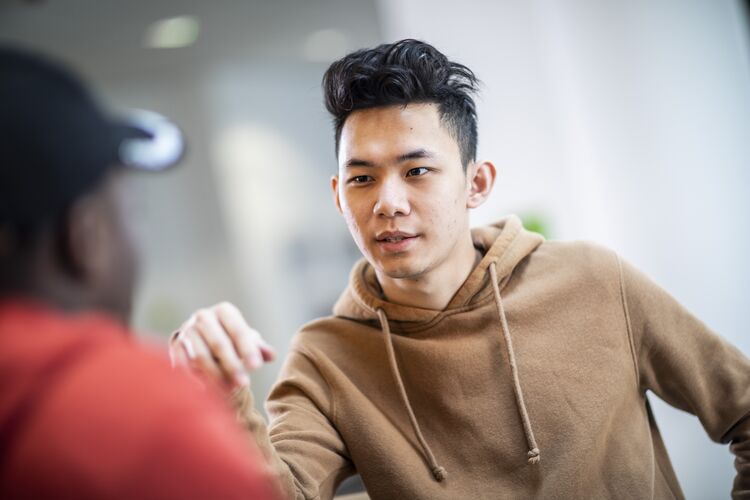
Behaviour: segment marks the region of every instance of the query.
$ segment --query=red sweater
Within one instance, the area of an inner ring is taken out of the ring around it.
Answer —
[[[124,328],[102,314],[64,314],[35,303],[0,301],[0,498],[104,498],[141,499],[274,498],[275,491],[257,450],[253,448],[219,398],[212,391],[202,391],[172,369],[164,357],[138,347]]]

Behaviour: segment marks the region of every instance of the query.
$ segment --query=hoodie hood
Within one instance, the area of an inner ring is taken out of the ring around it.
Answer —
[[[378,320],[378,309],[383,310],[388,318],[393,321],[415,323],[428,323],[444,312],[465,307],[493,293],[488,271],[489,266],[494,263],[498,278],[502,282],[524,258],[538,247],[544,240],[542,236],[524,229],[519,218],[514,215],[510,215],[493,224],[472,229],[471,233],[474,245],[484,253],[484,257],[457,291],[444,311],[419,308],[391,303],[382,298],[374,269],[366,260],[362,259],[352,269],[349,284],[335,305],[333,311],[336,316],[362,321]]]

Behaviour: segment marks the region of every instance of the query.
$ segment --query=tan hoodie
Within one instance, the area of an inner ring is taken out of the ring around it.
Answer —
[[[738,457],[734,496],[750,498],[750,362],[736,349],[710,331],[663,290],[612,252],[587,243],[544,242],[539,235],[525,231],[515,216],[473,231],[473,240],[485,256],[442,312],[392,304],[383,299],[372,268],[363,260],[353,268],[350,284],[334,308],[334,315],[303,326],[266,405],[271,418],[270,431],[253,407],[249,391],[236,394],[241,416],[268,457],[291,498],[331,498],[341,480],[357,471],[373,499],[586,498],[683,498],[646,397],[648,389],[672,405],[697,415],[712,440],[731,444]],[[717,497],[729,495],[730,484]]]

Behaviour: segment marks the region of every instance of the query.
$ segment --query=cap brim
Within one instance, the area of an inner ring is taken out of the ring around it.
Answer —
[[[117,143],[117,162],[125,167],[150,171],[161,171],[174,166],[184,157],[185,149],[185,143],[184,136],[179,128],[168,119],[154,112],[139,110],[132,110],[113,128]]]

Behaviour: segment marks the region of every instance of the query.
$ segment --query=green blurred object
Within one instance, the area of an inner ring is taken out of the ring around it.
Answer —
[[[538,214],[521,214],[519,216],[525,229],[541,234],[546,239],[550,239],[551,235],[550,226],[547,219],[543,216]]]

